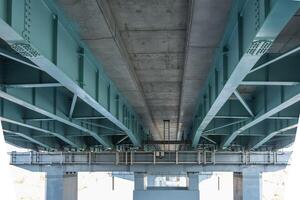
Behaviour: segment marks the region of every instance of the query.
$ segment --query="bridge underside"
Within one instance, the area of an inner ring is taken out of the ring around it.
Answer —
[[[276,151],[294,142],[300,109],[300,0],[221,0],[163,0],[59,0],[55,1],[39,0],[0,0],[0,118],[6,142],[17,146],[34,150],[26,153],[11,152],[11,164],[28,170],[46,172],[46,200],[77,200],[78,182],[77,173],[84,171],[106,171],[134,173],[134,200],[199,199],[199,178],[202,172],[228,171],[233,173],[234,200],[261,200],[261,173],[283,169],[288,165],[290,153]],[[145,180],[153,175],[172,176],[184,176],[188,179],[186,187],[150,187]]]
[[[60,0],[56,2],[0,0],[0,115],[6,141],[15,145],[36,150],[85,150],[89,151],[117,149],[122,150],[137,148],[148,150],[181,150],[195,148],[238,150],[272,150],[281,148],[291,144],[294,140],[300,109],[300,50],[300,2],[289,0],[227,1],[221,4],[217,1],[147,1],[95,0],[90,2],[82,1]]]

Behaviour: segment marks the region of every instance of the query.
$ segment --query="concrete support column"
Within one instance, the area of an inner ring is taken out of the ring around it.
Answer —
[[[135,172],[134,175],[134,190],[142,191],[146,189],[146,182],[147,184],[145,173]]]
[[[233,175],[233,192],[234,200],[261,200],[262,198],[262,190],[261,177],[261,173],[257,170],[253,168],[248,168],[250,169],[244,169],[242,173],[240,172],[234,172]]]
[[[188,175],[188,190],[199,191],[199,173],[195,172],[189,172]]]
[[[243,177],[241,172],[234,172],[233,175],[233,200],[243,200]]]
[[[147,178],[147,187],[152,186],[157,186],[155,181],[156,177],[157,176],[152,175],[148,175]]]
[[[243,172],[243,200],[261,200],[262,198],[262,187],[261,178],[261,174],[258,170],[254,169],[245,169]]]
[[[64,172],[63,170],[59,169],[55,169],[48,171],[46,175],[46,200],[77,200],[78,195],[78,182],[77,173],[73,172]]]

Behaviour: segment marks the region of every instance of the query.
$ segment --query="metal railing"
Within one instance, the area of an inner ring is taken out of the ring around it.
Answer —
[[[34,152],[33,151],[24,153],[12,152],[10,154],[11,159],[9,164],[16,165],[50,165],[57,164],[64,165],[68,164],[99,165],[137,165],[141,164],[160,165],[166,164],[183,165],[200,165],[211,164],[216,165],[220,164],[251,165],[255,164],[260,165],[288,164],[291,152],[250,152],[208,151],[187,151],[165,152],[160,152],[156,151],[152,152],[141,152],[137,151],[123,152]]]

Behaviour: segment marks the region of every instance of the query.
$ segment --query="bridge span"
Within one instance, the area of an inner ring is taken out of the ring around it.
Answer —
[[[156,199],[160,200],[189,198],[199,200],[199,172],[232,171],[234,175],[235,200],[261,200],[261,172],[283,169],[286,165],[290,154],[278,151],[294,143],[300,110],[300,0],[221,0],[154,0],[0,0],[0,117],[6,143],[31,150],[30,154],[11,152],[11,164],[33,171],[47,171],[47,200],[77,200],[77,173],[83,171],[120,171],[133,172],[135,176],[134,200]],[[150,174],[184,174],[189,177],[189,187],[170,190],[164,188],[154,190],[146,186],[144,178]]]

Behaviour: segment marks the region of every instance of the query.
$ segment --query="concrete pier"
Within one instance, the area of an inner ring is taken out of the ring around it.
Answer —
[[[51,170],[46,173],[46,200],[77,200],[78,198],[78,182],[77,173],[75,172],[63,172],[65,171],[58,169],[54,169],[56,170]]]
[[[254,168],[249,168],[251,169],[245,169],[243,172],[243,200],[261,200],[262,198],[262,188],[261,177],[261,173]]]
[[[243,172],[234,172],[233,175],[233,192],[234,200],[261,200],[262,198],[262,191],[261,176],[261,172],[260,172],[254,168],[247,168],[249,169],[244,169]]]
[[[234,172],[233,175],[233,200],[243,200],[243,176],[241,172]]]

